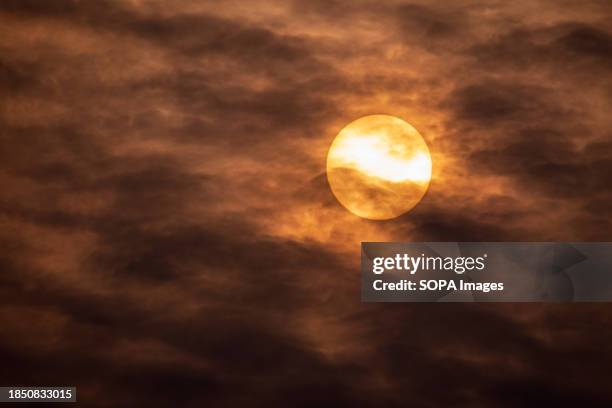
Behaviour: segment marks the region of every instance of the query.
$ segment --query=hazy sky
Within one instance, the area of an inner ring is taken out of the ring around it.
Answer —
[[[612,309],[606,305],[424,304],[361,304],[358,248],[361,241],[612,241],[612,4],[608,1],[237,1],[67,1],[4,0],[0,2],[0,287],[0,378],[3,385],[76,385],[86,406],[187,406],[248,404],[275,405],[323,405],[495,406],[574,403],[610,406],[609,373],[612,362]],[[367,221],[348,213],[332,196],[325,177],[326,152],[341,127],[365,114],[398,115],[418,129],[430,147],[435,173],[428,194],[414,210],[398,219],[382,222]]]

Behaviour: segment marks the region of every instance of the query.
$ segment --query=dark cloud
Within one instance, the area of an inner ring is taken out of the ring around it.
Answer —
[[[490,125],[504,121],[527,122],[534,121],[532,113],[538,116],[534,119],[539,119],[550,107],[541,102],[542,97],[547,91],[536,86],[525,86],[521,84],[490,81],[491,82],[482,81],[456,90],[451,96],[450,102],[453,106],[458,118],[467,121],[474,121],[478,123],[486,123]]]
[[[582,26],[574,29],[567,34],[557,40],[558,45],[569,52],[588,58],[593,58],[596,63],[602,63],[607,65],[611,62],[612,46],[612,37],[609,33],[587,26]]]
[[[437,7],[429,5],[413,4],[401,4],[395,12],[401,32],[408,44],[425,49],[429,52],[437,53],[442,51],[453,52],[459,51],[471,38],[471,23],[469,15],[460,8],[446,7]]]
[[[359,303],[359,241],[609,240],[611,195],[607,182],[612,157],[609,4],[595,1],[583,4],[539,2],[437,5],[431,2],[254,2],[85,2],[60,1],[3,1],[0,5],[0,100],[1,213],[0,296],[2,384],[77,385],[81,403],[88,406],[288,405],[419,406],[508,406],[579,400],[595,407],[611,402],[604,376],[612,355],[606,305],[401,305]],[[325,153],[336,132],[356,116],[381,112],[403,116],[418,128],[431,147],[436,175],[424,200],[412,211],[393,221],[368,222],[346,212],[331,193],[325,175]]]
[[[579,23],[569,23],[565,22],[556,25],[541,27],[534,29],[520,28],[498,35],[490,40],[473,46],[470,54],[476,58],[480,66],[488,70],[506,72],[519,69],[532,71],[541,70],[551,78],[579,81],[582,86],[587,86],[599,83],[609,83],[611,38],[609,33],[598,27]],[[597,73],[598,77],[593,77],[592,73]]]

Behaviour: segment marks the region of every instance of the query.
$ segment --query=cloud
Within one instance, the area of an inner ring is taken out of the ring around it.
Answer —
[[[610,353],[604,305],[381,305],[359,303],[359,241],[446,240],[609,240],[610,109],[611,105],[609,5],[594,0],[583,4],[531,2],[437,5],[430,2],[254,2],[247,7],[236,2],[148,2],[4,1],[0,6],[0,126],[2,242],[0,287],[4,384],[75,384],[81,400],[92,406],[245,405],[257,401],[264,405],[293,405],[418,406],[501,406],[533,402],[535,386],[566,400],[582,399],[595,406],[611,401],[602,380]],[[434,180],[421,204],[395,221],[365,221],[345,211],[331,193],[325,175],[325,154],[339,128],[359,116],[382,112],[401,116],[422,132],[434,156]],[[566,374],[586,370],[593,375],[578,379]]]

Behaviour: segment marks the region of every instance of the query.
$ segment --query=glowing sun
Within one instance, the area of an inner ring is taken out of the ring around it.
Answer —
[[[368,219],[381,220],[394,218],[410,210],[417,205],[427,191],[431,179],[432,163],[428,147],[420,134],[411,125],[399,118],[387,115],[368,115],[360,118],[350,123],[341,130],[332,143],[327,156],[327,177],[332,191],[340,203],[355,215]]]

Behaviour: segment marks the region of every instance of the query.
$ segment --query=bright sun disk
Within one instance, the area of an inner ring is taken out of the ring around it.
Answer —
[[[421,200],[428,188],[431,179],[432,163],[428,147],[418,131],[406,122],[396,117],[385,115],[369,115],[353,121],[339,132],[329,150],[327,161],[327,175],[333,193],[343,206],[360,217],[372,219],[387,219],[396,217],[410,210]]]

